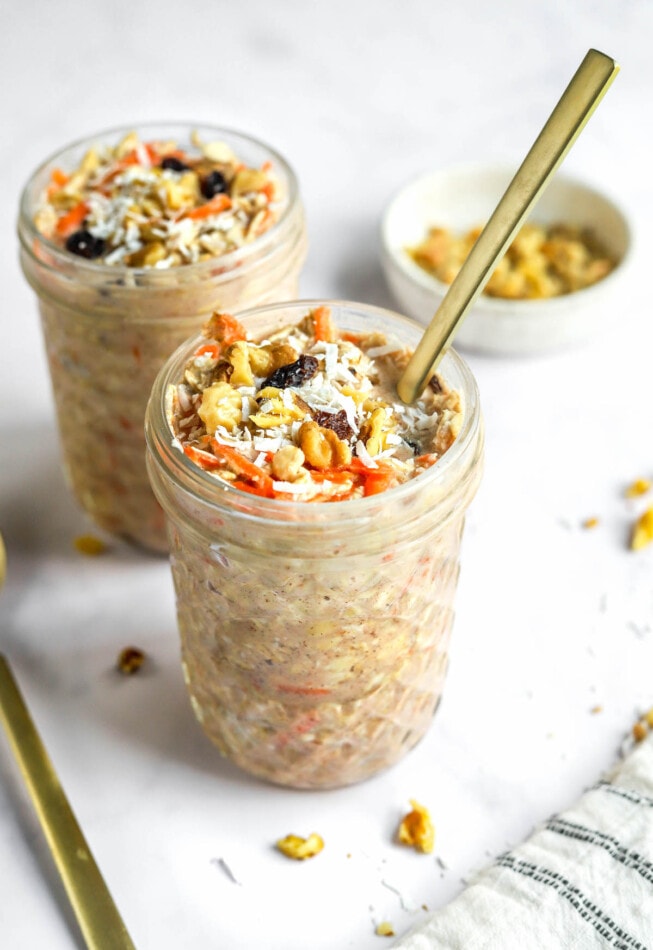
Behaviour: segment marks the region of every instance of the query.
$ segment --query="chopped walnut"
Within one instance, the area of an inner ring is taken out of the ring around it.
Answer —
[[[117,667],[120,672],[125,675],[132,675],[140,670],[145,660],[145,654],[138,648],[131,646],[123,649],[118,656]]]
[[[321,470],[345,465],[351,463],[351,450],[348,444],[339,438],[333,430],[325,428],[311,420],[302,424],[298,437],[299,445],[305,455],[307,462],[315,468]]]
[[[636,742],[640,742],[644,740],[648,734],[648,727],[646,723],[641,721],[637,721],[634,725],[632,729],[632,735]]]
[[[210,435],[214,434],[217,428],[221,426],[230,431],[240,423],[242,415],[242,396],[229,382],[215,382],[203,392],[198,414]]]
[[[434,847],[435,831],[428,810],[414,800],[410,800],[412,810],[404,817],[399,826],[396,839],[401,843],[410,846],[423,853],[432,853]]]
[[[380,936],[386,936],[388,937],[395,936],[395,932],[393,927],[391,923],[387,921],[383,921],[376,926],[375,933]]]
[[[631,550],[639,550],[645,547],[653,541],[653,507],[650,507],[639,517],[633,526],[630,543]]]
[[[308,838],[303,838],[299,836],[290,834],[276,842],[276,848],[288,857],[297,860],[304,860],[313,857],[323,850],[324,846],[323,839],[315,833],[311,833]]]
[[[640,496],[647,493],[652,488],[652,483],[647,479],[640,478],[634,481],[625,489],[624,494],[626,498],[632,498]]]
[[[305,459],[304,454],[301,449],[293,445],[287,445],[278,450],[273,457],[272,462],[272,473],[276,479],[283,481],[294,482],[303,472],[303,466]]]
[[[88,534],[79,536],[75,538],[73,543],[76,550],[80,553],[87,556],[97,556],[103,553],[107,550],[107,546],[105,542],[93,535]]]

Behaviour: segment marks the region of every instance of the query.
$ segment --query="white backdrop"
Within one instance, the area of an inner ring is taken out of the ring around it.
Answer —
[[[458,892],[467,876],[576,795],[610,765],[638,709],[653,703],[653,548],[634,555],[626,546],[629,525],[639,508],[622,500],[623,486],[636,477],[653,477],[650,300],[652,195],[651,124],[653,6],[646,0],[532,3],[498,0],[491,4],[336,0],[329,3],[189,0],[6,2],[0,3],[2,217],[0,223],[3,304],[0,325],[0,526],[9,548],[10,574],[0,600],[0,645],[12,660],[67,791],[138,947],[159,950],[265,947],[274,950],[377,948],[374,923],[389,918],[399,934]],[[487,475],[468,517],[451,666],[445,697],[427,740],[393,771],[355,789],[309,794],[264,787],[220,762],[189,714],[178,664],[173,598],[167,564],[117,546],[103,560],[82,560],[70,543],[86,526],[64,487],[35,301],[18,268],[15,223],[19,190],[34,166],[67,141],[116,125],[170,118],[232,126],[270,142],[289,158],[299,176],[308,219],[310,251],[301,282],[301,296],[343,297],[392,306],[379,266],[377,229],[381,209],[394,191],[413,174],[460,161],[521,159],[590,45],[616,57],[623,69],[565,163],[565,170],[608,190],[630,215],[637,240],[632,266],[610,333],[581,350],[526,360],[468,357],[479,383],[487,426]],[[0,942],[10,950],[82,946],[6,743],[0,740]],[[437,827],[437,860],[394,847],[391,832],[411,796],[429,805]],[[289,864],[271,849],[277,837],[317,830],[328,846],[313,863]],[[118,650],[131,641],[140,644],[154,660],[149,675],[117,683],[110,670]],[[235,886],[214,862],[223,856],[243,883]],[[589,515],[601,521],[592,533],[579,527]]]

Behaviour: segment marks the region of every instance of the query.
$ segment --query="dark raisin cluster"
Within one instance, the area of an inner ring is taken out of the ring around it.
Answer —
[[[315,422],[322,427],[331,429],[341,439],[345,441],[349,441],[355,433],[349,424],[345,410],[334,412],[315,410],[312,415]]]
[[[94,259],[100,257],[104,252],[106,248],[106,242],[101,238],[93,236],[87,229],[80,229],[69,236],[65,242],[65,246],[67,250],[81,257],[88,259]]]
[[[296,361],[278,368],[264,381],[263,386],[269,386],[281,389],[287,388],[293,386],[299,386],[311,379],[317,374],[319,365],[318,360],[314,357],[309,355],[303,354]]]

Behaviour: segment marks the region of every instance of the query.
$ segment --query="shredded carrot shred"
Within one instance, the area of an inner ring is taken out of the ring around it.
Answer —
[[[362,339],[362,334],[358,334],[350,332],[343,332],[339,335],[341,339],[354,344],[359,345]]]
[[[213,455],[187,443],[183,448],[184,452],[192,461],[205,470],[210,470],[223,467],[223,463]]]
[[[315,308],[311,313],[313,323],[315,340],[332,343],[335,339],[335,329],[332,322],[330,308],[323,306]]]
[[[205,336],[216,341],[226,347],[233,343],[247,338],[247,332],[244,326],[230,314],[215,311],[205,326],[203,331]]]
[[[69,177],[62,169],[58,168],[53,168],[51,174],[51,179],[52,183],[60,187],[62,187],[69,181]]]
[[[277,690],[281,692],[298,695],[309,696],[316,696],[329,695],[331,690],[327,688],[307,686],[303,686],[291,684],[277,684]]]
[[[79,229],[85,218],[89,210],[88,205],[84,202],[80,202],[59,219],[56,225],[56,231],[59,236],[66,238]]]
[[[394,479],[392,474],[385,472],[379,472],[378,474],[374,473],[370,473],[365,477],[363,489],[365,497],[380,493],[388,489],[392,484]]]
[[[199,347],[195,352],[194,356],[197,357],[204,355],[211,355],[214,359],[218,359],[221,353],[221,347],[217,344],[206,344]]]
[[[182,217],[189,218],[193,220],[201,219],[215,215],[227,210],[231,207],[231,199],[226,194],[218,194],[205,204],[183,213]]]
[[[240,476],[260,489],[263,494],[271,497],[273,492],[271,477],[264,472],[252,462],[235,449],[213,440],[211,444],[216,457],[233,473]]]

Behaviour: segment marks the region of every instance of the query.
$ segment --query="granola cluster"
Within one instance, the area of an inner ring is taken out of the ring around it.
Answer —
[[[258,343],[249,342],[245,329],[230,315],[215,313],[204,329],[207,343],[199,347],[186,366],[183,379],[168,392],[168,416],[179,449],[206,471],[239,489],[267,497],[304,500],[334,501],[375,494],[408,480],[435,463],[456,438],[462,418],[460,398],[435,376],[417,404],[407,407],[396,398],[395,384],[410,355],[402,344],[375,332],[362,336],[337,332],[327,307],[317,307],[298,325],[287,327]]]
[[[88,150],[77,169],[69,173],[55,167],[35,215],[37,230],[75,255],[110,265],[124,265],[137,268],[167,268],[217,257],[248,244],[270,228],[276,219],[280,188],[267,162],[260,168],[247,167],[224,142],[203,143],[195,133],[193,137],[193,155],[173,141],[143,141],[132,131],[115,146],[99,146]]]
[[[592,234],[588,230],[561,224],[546,226],[530,223],[523,226],[496,267],[484,289],[485,295],[508,299],[543,299],[567,294],[589,286],[604,278],[615,267],[615,262]],[[432,227],[419,245],[406,250],[418,265],[433,276],[446,283],[452,282],[465,261],[481,231],[480,226],[458,236],[444,227]]]

